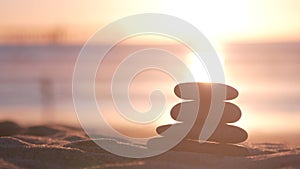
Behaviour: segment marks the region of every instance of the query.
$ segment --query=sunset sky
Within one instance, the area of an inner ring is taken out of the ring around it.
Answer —
[[[15,0],[1,0],[0,5],[0,66],[0,80],[2,84],[0,88],[3,117],[19,118],[24,121],[23,116],[19,116],[19,112],[31,112],[39,118],[45,106],[42,101],[43,97],[47,98],[47,92],[43,92],[44,80],[49,81],[50,90],[56,98],[53,102],[56,113],[66,112],[64,120],[71,121],[68,115],[77,121],[72,100],[72,80],[75,62],[82,46],[95,32],[110,23],[127,16],[144,13],[159,13],[168,14],[183,19],[197,27],[208,39],[215,48],[223,64],[226,78],[226,83],[238,89],[240,93],[240,97],[234,101],[242,108],[243,114],[239,124],[249,132],[273,133],[288,133],[299,132],[299,104],[300,92],[299,88],[300,78],[299,70],[300,34],[300,0],[229,0],[225,1],[209,0],[190,1],[160,0],[106,0],[92,0],[86,1],[74,0],[54,1],[46,0],[42,1],[36,0],[19,1]],[[195,55],[189,51],[180,53],[174,46],[160,44],[174,43],[174,39],[163,38],[156,36],[144,35],[124,40],[123,45],[127,43],[134,44],[125,50],[119,42],[120,52],[115,52],[115,56],[125,55],[133,49],[149,45],[148,42],[155,47],[167,46],[184,58],[197,81],[209,81],[206,75],[198,72],[204,72]],[[145,84],[137,84],[144,93]],[[125,32],[129,27],[119,29]],[[32,116],[28,116],[28,121],[33,120]],[[114,57],[109,57],[117,64]],[[163,85],[167,82],[159,80]],[[105,40],[112,40],[111,36]],[[263,42],[276,42],[274,43],[261,43]],[[114,70],[109,66],[108,70]],[[173,94],[173,87],[170,93]]]
[[[300,39],[300,24],[299,20],[300,16],[300,1],[294,0],[288,0],[284,1],[276,0],[248,0],[240,1],[236,0],[222,1],[178,1],[166,0],[162,1],[158,0],[147,1],[143,0],[137,0],[119,1],[115,0],[107,1],[99,1],[95,0],[83,1],[76,0],[54,1],[45,1],[31,0],[25,1],[12,0],[8,1],[0,1],[0,21],[1,36],[9,34],[20,33],[26,33],[32,31],[50,31],[57,28],[65,29],[69,34],[78,36],[77,40],[79,39],[84,41],[98,29],[115,20],[129,15],[141,13],[154,12],[169,14],[184,19],[197,27],[210,39],[217,42],[238,41],[249,41],[253,40],[266,41],[295,41]]]

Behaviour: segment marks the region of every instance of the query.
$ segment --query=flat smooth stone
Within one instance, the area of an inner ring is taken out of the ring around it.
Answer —
[[[225,124],[223,125],[218,126],[214,133],[212,134],[208,140],[209,141],[217,142],[222,143],[240,143],[244,141],[248,138],[248,135],[246,131],[239,127]],[[201,129],[195,127],[191,129],[185,138],[187,139],[191,139],[196,140],[198,139],[201,131]],[[161,126],[156,129],[157,133],[161,135],[162,136],[164,136],[172,138],[172,136],[168,136],[164,133],[167,129],[171,127],[173,125],[163,125],[165,126]],[[179,124],[172,124],[177,126],[175,127],[179,127],[179,126],[184,124],[180,123],[177,123]]]
[[[237,97],[238,95],[238,91],[234,88],[230,86],[224,84],[212,83],[183,83],[176,85],[174,91],[177,96],[183,99],[190,100],[199,100],[199,98],[195,98],[195,92],[198,88],[199,96],[200,94],[200,99],[210,98],[211,96],[211,91],[212,85],[215,90],[217,91],[226,88],[226,99],[224,100],[231,100]]]
[[[189,101],[191,102],[186,102],[180,103],[174,106],[171,110],[171,117],[175,120],[182,122],[189,121],[184,117],[188,118],[188,116],[184,116],[184,114],[187,114],[193,111],[193,108],[197,106],[198,108],[198,102],[196,101]],[[222,118],[220,122],[221,123],[232,123],[238,121],[241,117],[241,112],[240,108],[236,105],[232,103],[226,102],[225,105]],[[207,116],[208,111],[209,109],[209,105],[204,105],[200,103],[199,105],[199,109],[197,119],[195,124],[193,125],[202,127],[203,124],[199,124],[200,122],[204,122]],[[179,118],[179,115],[180,111],[183,106],[185,106],[185,110],[187,110],[187,112],[182,112],[181,116]]]

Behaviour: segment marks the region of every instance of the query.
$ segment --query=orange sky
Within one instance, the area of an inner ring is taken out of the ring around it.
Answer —
[[[135,0],[119,1],[115,0],[101,1],[94,0],[84,1],[75,0],[55,1],[49,1],[30,0],[24,1],[10,0],[8,1],[0,1],[0,26],[1,34],[11,34],[17,32],[21,32],[25,33],[34,30],[33,32],[40,31],[50,31],[57,28],[63,28],[74,37],[84,41],[98,29],[107,24],[119,18],[137,13],[154,12],[165,13],[179,17],[188,21],[197,27],[211,40],[219,42],[236,41],[263,40],[267,41],[278,40],[300,40],[300,9],[300,1],[294,0],[288,0],[284,1],[276,0],[238,0],[218,1],[214,0],[210,1],[188,1],[158,0],[147,1],[145,0]]]

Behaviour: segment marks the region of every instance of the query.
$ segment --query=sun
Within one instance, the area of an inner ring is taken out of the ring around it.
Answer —
[[[184,60],[186,65],[188,66],[195,80],[195,81],[200,82],[210,82],[210,78],[205,66],[198,58],[193,52],[191,52],[186,55]]]

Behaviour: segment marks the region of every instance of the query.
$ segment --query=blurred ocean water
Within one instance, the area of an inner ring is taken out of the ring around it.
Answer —
[[[273,43],[271,44],[230,44],[225,47],[221,54],[225,57],[224,67],[227,83],[239,89],[240,93],[239,97],[235,102],[239,104],[245,114],[242,119],[240,125],[253,130],[270,127],[272,128],[265,131],[272,130],[279,132],[289,131],[299,131],[300,125],[295,122],[300,120],[300,86],[300,43]],[[63,122],[76,123],[76,115],[74,111],[72,100],[72,78],[74,66],[78,55],[82,46],[78,45],[15,45],[6,46],[2,45],[0,48],[0,119],[11,119],[27,123],[38,123],[50,118]],[[151,85],[151,81],[140,81],[142,86]],[[141,87],[137,92],[144,90]],[[280,130],[278,130],[273,126],[277,126]],[[161,84],[165,83],[162,79]]]

